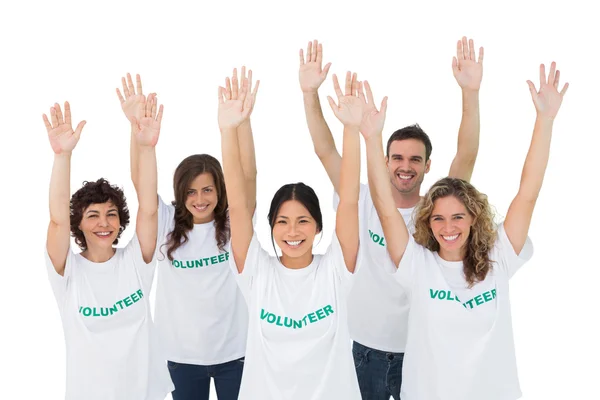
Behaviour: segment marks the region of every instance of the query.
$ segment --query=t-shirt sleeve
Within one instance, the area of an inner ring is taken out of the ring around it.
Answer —
[[[245,261],[244,267],[241,273],[238,272],[237,265],[235,261],[235,257],[230,243],[229,246],[229,251],[231,255],[229,258],[229,264],[232,272],[236,278],[237,283],[246,298],[258,277],[268,266],[272,258],[262,247],[257,237],[256,232],[254,232],[248,250]]]
[[[405,251],[399,264],[396,266],[388,252],[386,252],[385,263],[388,263],[382,267],[388,269],[398,267],[393,274],[393,277],[408,293],[416,280],[416,267],[424,262],[424,253],[425,249],[421,245],[417,244],[412,235],[409,235],[409,241],[407,244]]]
[[[497,238],[490,258],[495,262],[494,266],[507,273],[509,279],[528,261],[530,260],[533,254],[533,244],[528,236],[526,240],[521,252],[517,255],[506,233],[503,223],[499,225],[497,232]]]
[[[365,201],[370,197],[369,189],[368,185],[364,184],[360,184],[359,199],[359,214],[364,208]],[[336,212],[339,204],[340,199],[338,194],[337,194],[334,189],[333,196],[333,208]],[[360,214],[359,217],[360,219]]]
[[[51,260],[46,247],[44,247],[45,262],[46,264],[48,276],[55,298],[60,310],[62,308],[71,280],[73,265],[73,259],[75,255],[69,247],[67,256],[64,273],[62,276],[56,272],[56,270]]]
[[[158,226],[157,237],[159,238],[158,242],[162,244],[166,241],[166,237],[172,229],[174,222],[174,218],[175,210],[174,206],[165,203],[159,195],[158,198]]]
[[[151,289],[156,265],[156,259],[157,249],[156,249],[150,262],[146,263],[143,258],[141,247],[137,235],[134,235],[125,248],[124,251],[125,262],[131,263],[136,269],[142,281],[144,293],[149,293]]]

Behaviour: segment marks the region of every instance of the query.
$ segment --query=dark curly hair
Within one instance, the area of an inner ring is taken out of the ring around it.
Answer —
[[[119,238],[129,223],[130,216],[123,190],[116,186],[111,185],[106,179],[101,178],[94,182],[83,181],[83,186],[72,195],[70,202],[70,222],[71,236],[75,238],[76,244],[83,250],[87,250],[87,244],[83,232],[78,228],[82,220],[84,211],[92,204],[100,204],[108,202],[112,203],[117,207],[120,221],[120,228],[116,238],[113,244],[117,244]]]
[[[217,195],[217,204],[214,210],[214,221],[216,241],[220,251],[225,251],[225,247],[230,237],[230,231],[228,215],[228,206],[225,182],[221,165],[217,159],[207,154],[197,154],[186,157],[176,168],[173,179],[173,187],[176,200],[171,203],[175,207],[174,228],[167,237],[167,258],[173,262],[173,252],[188,241],[187,232],[193,229],[193,216],[187,209],[185,204],[188,196],[188,191],[195,178],[203,173],[210,173],[213,178]]]

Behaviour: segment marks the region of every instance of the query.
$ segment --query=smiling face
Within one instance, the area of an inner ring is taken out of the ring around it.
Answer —
[[[286,265],[286,259],[295,259],[306,258],[309,265],[312,258],[312,249],[315,236],[319,233],[316,222],[307,209],[302,203],[296,200],[288,200],[281,204],[272,229],[272,234],[276,243],[281,249],[283,253],[282,258],[283,265]]]
[[[186,209],[192,214],[194,223],[197,224],[206,223],[214,220],[214,210],[218,203],[218,196],[213,177],[211,173],[206,172],[197,176],[192,182],[187,191],[187,196],[185,202]]]
[[[429,172],[431,160],[426,160],[426,149],[424,143],[417,139],[394,140],[390,145],[387,164],[390,181],[397,191],[403,194],[411,194],[415,192],[419,193],[421,184],[423,183],[425,173]]]
[[[434,201],[434,207],[430,219],[430,224],[433,235],[440,246],[439,254],[444,260],[451,261],[459,261],[463,260],[465,245],[467,242],[474,219],[460,200],[454,196],[447,196],[439,198]]]
[[[88,249],[93,248],[103,249],[112,247],[113,243],[117,238],[121,227],[118,209],[111,201],[103,203],[94,203],[89,205],[82,214],[82,219],[78,227],[82,231],[85,238]]]

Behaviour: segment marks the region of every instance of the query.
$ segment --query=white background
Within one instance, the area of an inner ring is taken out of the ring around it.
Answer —
[[[217,117],[217,88],[234,66],[248,65],[262,82],[252,120],[255,136],[258,170],[258,232],[263,243],[269,244],[266,214],[273,194],[282,184],[304,180],[320,195],[325,218],[325,234],[316,251],[325,251],[333,229],[332,188],[313,150],[306,125],[298,79],[298,50],[315,37],[325,44],[324,60],[333,62],[332,71],[342,76],[349,68],[370,81],[377,99],[390,96],[385,137],[398,128],[418,122],[433,139],[432,168],[423,185],[423,191],[447,172],[454,153],[461,111],[460,91],[450,71],[457,40],[464,34],[485,48],[484,75],[481,91],[481,146],[472,182],[488,196],[502,216],[516,192],[536,115],[525,80],[530,79],[538,85],[538,64],[557,61],[562,80],[571,83],[556,122],[550,160],[530,232],[536,250],[533,260],[511,281],[513,317],[519,372],[525,400],[599,398],[599,282],[597,197],[598,167],[598,41],[600,34],[595,13],[575,1],[459,2],[316,1],[286,2],[228,1],[206,5],[148,1],[124,2],[52,1],[3,3],[0,15],[1,166],[2,252],[5,258],[0,284],[2,310],[0,399],[60,399],[64,397],[65,353],[61,321],[47,278],[42,254],[48,220],[48,186],[53,157],[41,116],[55,102],[71,101],[74,124],[85,118],[88,122],[72,160],[72,189],[101,176],[124,187],[133,216],[138,208],[128,171],[129,128],[114,92],[125,72],[141,73],[146,92],[155,91],[166,109],[157,153],[159,165],[159,191],[165,200],[172,199],[172,173],[180,160],[192,153],[209,153],[221,159]],[[340,146],[341,126],[327,105],[325,95],[334,93],[329,78],[320,91],[326,118]],[[124,244],[134,232],[133,224],[126,230]]]

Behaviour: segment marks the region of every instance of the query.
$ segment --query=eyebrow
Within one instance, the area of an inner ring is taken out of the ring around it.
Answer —
[[[95,214],[99,214],[101,213],[97,210],[88,210],[86,213],[86,215],[91,213]],[[109,212],[118,211],[116,208],[112,208],[108,210],[107,213]]]
[[[452,216],[464,216],[467,214],[463,213],[454,213],[456,214],[452,214]],[[442,215],[436,214],[434,215],[432,215],[431,218],[438,217],[443,217]]]
[[[308,218],[312,218],[309,216],[301,216],[297,217],[297,219]],[[276,218],[290,219],[288,218],[290,217],[285,216],[281,216],[281,215]]]
[[[412,159],[417,159],[422,160],[423,158],[422,156],[418,155],[413,155],[408,157]],[[392,154],[391,158],[396,158],[405,157],[402,154]]]

